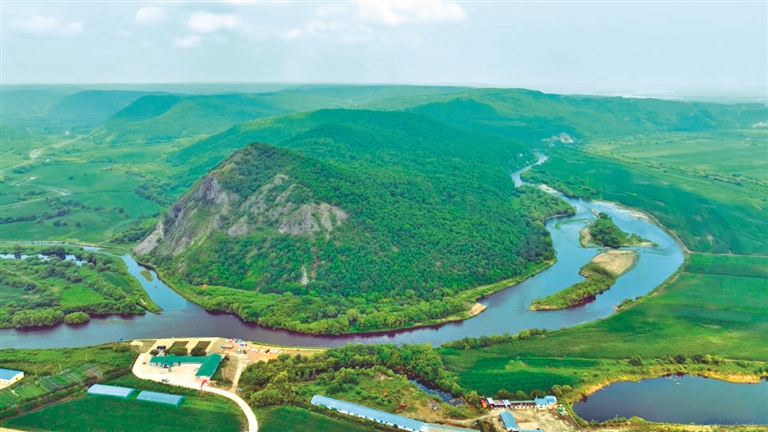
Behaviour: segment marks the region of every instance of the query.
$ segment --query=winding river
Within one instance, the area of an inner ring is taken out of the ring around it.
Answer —
[[[0,330],[0,348],[55,348],[92,345],[123,339],[196,336],[214,336],[233,337],[276,345],[333,347],[353,343],[429,343],[436,346],[448,341],[469,337],[506,333],[513,334],[527,328],[559,329],[610,316],[621,301],[648,293],[674,273],[683,262],[684,254],[679,244],[661,228],[640,214],[610,203],[575,200],[556,194],[578,209],[575,216],[550,220],[546,225],[551,235],[558,260],[555,265],[521,283],[481,299],[487,310],[474,318],[435,326],[389,332],[335,336],[316,336],[269,328],[243,322],[235,315],[211,313],[181,297],[168,287],[152,272],[152,282],[140,275],[142,268],[127,254],[122,257],[132,275],[138,279],[151,298],[165,310],[161,313],[138,316],[93,318],[87,325],[74,326],[60,325],[52,328],[23,330],[11,329]],[[594,216],[590,209],[609,213],[617,225],[624,230],[655,242],[659,246],[652,248],[637,248],[640,256],[636,267],[621,277],[612,288],[585,305],[565,310],[536,312],[527,310],[531,301],[559,291],[583,279],[578,273],[579,269],[600,251],[595,248],[583,248],[578,244],[579,232]],[[520,175],[531,166],[511,174],[516,186],[523,184]],[[546,161],[546,156],[539,154],[538,164]]]

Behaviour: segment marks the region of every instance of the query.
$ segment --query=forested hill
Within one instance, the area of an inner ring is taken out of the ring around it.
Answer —
[[[358,95],[362,90],[355,90],[358,99],[345,100],[330,88],[326,93],[334,94],[337,99],[323,99],[316,89],[311,92],[313,96],[300,107],[294,99],[295,90],[266,95],[253,95],[254,100],[269,100],[297,110],[306,109],[311,106],[354,106],[358,109],[368,107],[378,110],[420,115],[420,121],[425,122],[427,117],[463,130],[515,140],[531,148],[536,148],[554,141],[585,140],[598,137],[621,136],[670,131],[690,131],[747,128],[768,118],[768,107],[761,104],[738,104],[734,105],[613,97],[583,96],[566,96],[519,89],[478,89],[429,94],[424,88],[416,87],[409,93],[403,92],[395,96],[377,98],[378,92],[363,92],[366,97]],[[191,178],[196,179],[233,151],[252,141],[277,143],[318,126],[326,124],[357,124],[366,129],[372,124],[366,118],[374,114],[356,115],[354,110],[325,110],[258,119],[241,124],[180,150],[168,158],[173,165],[196,164]],[[393,114],[392,121],[407,117]]]
[[[425,170],[442,175],[453,175],[448,167],[452,165],[464,165],[463,170],[487,170],[493,167],[503,174],[503,167],[510,170],[535,159],[530,150],[516,141],[472,132],[453,127],[429,117],[409,113],[338,109],[326,110],[261,119],[244,123],[180,150],[168,158],[173,165],[191,166],[189,180],[194,181],[234,151],[251,142],[262,142],[297,150],[308,155],[349,165],[372,167],[389,167],[418,173]]]
[[[266,325],[316,333],[363,331],[407,326],[438,319],[467,310],[471,303],[459,295],[465,289],[525,274],[534,266],[554,257],[550,239],[539,219],[565,211],[561,204],[542,193],[515,189],[507,172],[534,159],[529,151],[516,142],[462,131],[425,117],[404,113],[333,110],[269,120],[270,127],[262,129],[244,125],[219,138],[220,150],[267,134],[287,136],[272,146],[254,143],[236,152],[194,185],[170,210],[153,234],[136,249],[169,274],[175,274],[208,309],[234,311],[244,318]],[[237,289],[197,288],[204,284]]]
[[[710,103],[615,97],[545,94],[541,92],[521,89],[475,89],[459,94],[437,98],[429,103],[414,103],[407,111],[431,116],[447,123],[486,133],[529,140],[534,145],[541,145],[541,139],[565,132],[577,139],[676,131],[701,131],[721,129],[751,128],[753,124],[765,121],[768,117],[768,107],[763,104],[740,104],[730,105]],[[402,109],[404,102],[385,101],[378,105],[382,108]]]

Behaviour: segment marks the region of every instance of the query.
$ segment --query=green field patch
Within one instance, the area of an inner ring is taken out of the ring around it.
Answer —
[[[235,409],[220,411],[205,410],[188,406],[175,407],[149,403],[133,400],[120,400],[102,397],[85,397],[52,405],[33,412],[10,419],[6,424],[10,427],[16,427],[74,432],[99,431],[119,432],[156,431],[196,431],[237,432],[242,431],[243,420]]]
[[[500,390],[505,390],[513,392],[518,391],[523,391],[528,393],[534,390],[538,390],[546,392],[554,385],[572,385],[576,384],[580,381],[579,376],[573,374],[557,373],[542,371],[519,370],[507,372],[485,371],[476,371],[463,373],[459,374],[460,378],[460,383],[463,387],[475,390],[482,395],[493,395]]]
[[[259,430],[262,432],[285,432],[302,430],[316,432],[369,432],[371,428],[362,424],[358,424],[340,419],[329,417],[300,408],[296,407],[283,406],[281,407],[259,410],[256,415],[259,420]]]
[[[104,300],[104,297],[88,288],[81,286],[75,286],[73,287],[65,288],[57,292],[61,298],[61,302],[62,306],[71,306],[83,304],[97,303]]]

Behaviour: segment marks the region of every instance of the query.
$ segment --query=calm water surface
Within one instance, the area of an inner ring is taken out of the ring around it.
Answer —
[[[634,382],[621,382],[612,384],[573,406],[575,413],[586,420],[604,421],[616,417],[627,417],[638,416],[648,421],[685,424],[689,423],[730,425],[737,424],[768,424],[768,381],[762,381],[758,384],[742,384],[691,376],[673,376]]]
[[[551,234],[558,262],[548,269],[521,283],[480,300],[488,308],[485,312],[469,320],[425,328],[359,335],[315,336],[267,328],[243,322],[236,316],[209,312],[181,297],[169,288],[151,271],[154,281],[147,281],[140,273],[142,268],[127,254],[122,257],[132,275],[137,278],[152,299],[165,310],[161,313],[140,316],[95,318],[86,326],[60,325],[52,328],[23,330],[9,329],[0,330],[0,348],[52,348],[93,345],[122,339],[197,336],[216,336],[233,337],[280,345],[333,347],[353,343],[430,343],[434,346],[466,337],[508,333],[513,334],[527,328],[559,329],[609,316],[622,300],[646,294],[666,279],[682,264],[684,256],[680,246],[665,231],[642,216],[610,203],[575,200],[561,196],[578,210],[575,216],[551,220],[545,225]],[[600,251],[594,248],[581,248],[578,241],[580,231],[594,216],[590,209],[606,212],[612,216],[615,223],[627,232],[635,233],[658,244],[656,248],[636,248],[641,255],[636,267],[621,277],[613,287],[586,305],[559,311],[528,311],[531,301],[559,291],[583,279],[578,273],[579,269]],[[516,185],[522,184],[520,176],[524,169],[511,175]],[[540,155],[539,164],[547,159]]]

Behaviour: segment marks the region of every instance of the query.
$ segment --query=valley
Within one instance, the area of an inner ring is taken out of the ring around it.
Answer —
[[[263,430],[277,430],[286,422],[309,421],[319,430],[365,430],[371,424],[321,410],[308,403],[312,395],[321,394],[419,419],[490,431],[500,426],[478,406],[480,397],[527,399],[554,393],[568,414],[553,414],[550,430],[608,427],[618,430],[658,430],[659,425],[633,418],[580,418],[574,404],[609,384],[683,373],[751,384],[768,375],[766,337],[765,187],[763,175],[764,130],[754,127],[768,112],[762,104],[725,105],[634,99],[546,95],[532,91],[455,88],[311,86],[245,94],[209,95],[97,91],[47,96],[56,102],[33,120],[20,111],[4,125],[0,191],[3,291],[0,366],[51,375],[50,359],[74,355],[71,367],[85,366],[80,353],[124,369],[133,362],[116,341],[173,337],[233,337],[265,344],[324,348],[308,357],[290,355],[248,365],[240,378],[243,399],[255,410]],[[93,411],[93,401],[76,393],[73,399],[30,397],[45,408],[28,413],[31,402],[9,400],[2,414],[8,426],[31,427],[63,410]],[[191,417],[243,429],[230,405],[189,392]],[[596,281],[598,273],[611,280],[607,285],[532,311],[527,308]],[[416,379],[463,401],[461,409],[435,399],[411,382]],[[108,382],[149,387],[129,375]],[[129,416],[144,415],[140,403],[124,413]],[[83,109],[94,101],[110,109]]]

